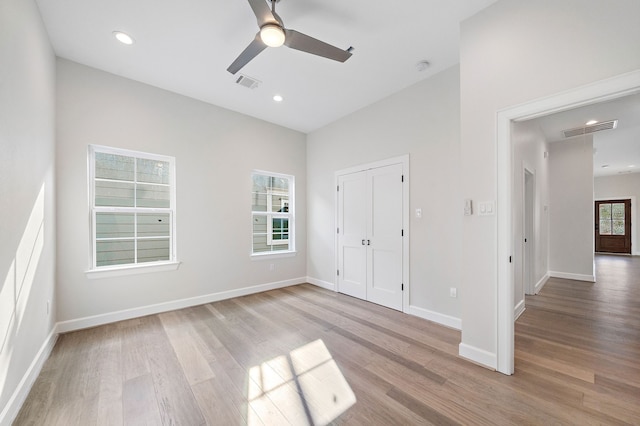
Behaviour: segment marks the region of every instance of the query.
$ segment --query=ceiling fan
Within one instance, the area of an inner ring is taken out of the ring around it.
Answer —
[[[352,46],[346,50],[341,49],[294,30],[285,28],[282,20],[275,10],[275,5],[278,0],[271,0],[271,10],[265,0],[248,0],[255,15],[260,29],[254,39],[227,69],[230,73],[235,74],[267,47],[278,47],[284,44],[291,48],[327,58],[341,62],[346,61],[351,55]]]

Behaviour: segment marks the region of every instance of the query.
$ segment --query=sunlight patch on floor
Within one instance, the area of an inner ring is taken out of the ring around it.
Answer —
[[[356,397],[330,354],[323,341],[319,339],[294,350],[287,355],[282,355],[250,368],[249,375],[248,401],[251,408],[248,412],[248,422],[249,426],[267,424],[326,425],[344,412],[356,402]]]

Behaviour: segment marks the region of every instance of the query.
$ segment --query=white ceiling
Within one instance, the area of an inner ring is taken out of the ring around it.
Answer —
[[[618,119],[617,128],[593,133],[594,153],[594,176],[604,176],[640,172],[640,93],[605,102],[603,102],[542,117],[535,120],[549,142],[560,142],[564,139],[562,131],[582,127],[590,120],[596,120],[600,122]]]
[[[344,49],[354,46],[354,55],[343,64],[284,47],[266,49],[239,72],[263,82],[257,89],[249,89],[234,83],[239,75],[233,76],[225,70],[254,37],[258,29],[255,16],[246,0],[36,0],[56,54],[61,57],[236,111],[306,133],[310,132],[447,68],[459,62],[459,23],[496,1],[492,0],[402,0],[393,2],[364,0],[281,0],[276,7],[286,26]],[[116,41],[111,33],[117,30],[127,32],[135,39],[135,44],[127,46]],[[427,59],[432,65],[424,72],[416,71],[416,62]],[[274,94],[282,94],[284,101],[276,104],[272,99]]]

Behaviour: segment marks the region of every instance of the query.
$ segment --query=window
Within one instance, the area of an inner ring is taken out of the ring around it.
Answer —
[[[599,203],[599,235],[625,235],[625,202],[619,203]]]
[[[92,245],[91,270],[110,269],[134,266],[145,266],[170,262],[175,262],[175,159],[170,157],[99,146],[89,146],[89,177]]]
[[[294,176],[255,171],[252,175],[252,234],[253,238],[252,249],[252,254],[272,254],[276,252],[294,252],[294,205],[293,200]]]

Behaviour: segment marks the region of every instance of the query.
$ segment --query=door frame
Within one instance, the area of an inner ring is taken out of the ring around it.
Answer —
[[[604,201],[617,199],[624,200],[630,200],[631,202],[631,255],[640,255],[640,252],[637,247],[637,233],[636,229],[638,225],[635,220],[637,216],[636,196],[626,195],[622,196],[596,197],[594,197],[594,204],[598,201]]]
[[[531,295],[535,294],[535,255],[537,243],[536,236],[536,226],[535,213],[537,210],[536,200],[537,178],[535,169],[530,167],[525,162],[523,165],[523,196],[522,211],[523,237],[531,241],[524,242],[524,240],[520,243],[523,245],[522,249],[523,257],[522,272],[523,288],[525,295]],[[527,190],[527,175],[531,175],[531,194]],[[531,195],[530,205],[530,212],[527,208],[527,204],[528,195]]]
[[[402,312],[408,312],[410,299],[410,258],[409,247],[410,233],[409,226],[410,222],[409,199],[410,174],[409,169],[409,154],[398,156],[373,162],[354,166],[334,172],[334,187],[338,189],[338,182],[340,176],[392,165],[401,164],[403,177],[402,196],[402,225],[404,232],[404,236],[402,242],[402,270],[404,290],[402,297]],[[337,272],[339,263],[339,241],[337,229],[339,221],[338,219],[339,194],[336,189],[334,196],[334,234],[334,271]],[[338,292],[339,281],[336,273],[334,276],[334,291]]]
[[[496,113],[496,153],[497,171],[494,183],[497,193],[497,243],[495,247],[495,271],[497,282],[494,295],[496,302],[494,317],[496,334],[495,345],[495,369],[504,374],[511,375],[514,371],[514,312],[513,308],[514,292],[514,269],[510,259],[513,253],[513,225],[512,214],[513,160],[512,121],[523,121],[567,110],[610,100],[640,92],[640,69],[606,79],[500,110]]]

